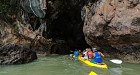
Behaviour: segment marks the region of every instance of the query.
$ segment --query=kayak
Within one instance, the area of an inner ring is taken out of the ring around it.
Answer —
[[[95,72],[91,71],[88,75],[97,75]]]
[[[81,56],[78,56],[78,59],[83,62],[89,66],[94,66],[95,67],[107,69],[107,65],[105,63],[101,63],[101,65],[93,63],[88,60],[83,60]]]

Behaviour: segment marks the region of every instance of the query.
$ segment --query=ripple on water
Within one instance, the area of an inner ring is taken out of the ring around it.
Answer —
[[[123,73],[122,68],[112,68],[109,70],[112,70],[110,71],[114,73],[112,74],[118,75],[122,75],[122,71]]]

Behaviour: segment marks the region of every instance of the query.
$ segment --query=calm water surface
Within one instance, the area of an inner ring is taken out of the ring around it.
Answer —
[[[106,59],[105,62],[108,65],[109,69],[101,69],[93,67],[88,67],[88,66],[84,64],[79,61],[74,61],[69,58],[69,56],[65,55],[67,56],[57,56],[43,57],[39,57],[38,60],[37,60],[33,62],[28,64],[18,65],[1,66],[0,67],[0,75],[88,75],[89,72],[92,71],[96,72],[98,75],[140,75],[140,64],[135,64],[123,63],[122,65],[118,65],[113,63],[108,60],[110,59]]]

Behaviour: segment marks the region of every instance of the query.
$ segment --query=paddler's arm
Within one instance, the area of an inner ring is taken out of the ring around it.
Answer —
[[[105,55],[104,57],[104,53],[103,55],[100,51],[99,53],[102,57],[104,59]]]

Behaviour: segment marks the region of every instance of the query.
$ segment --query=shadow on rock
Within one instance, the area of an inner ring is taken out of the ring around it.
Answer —
[[[2,46],[0,49],[0,64],[3,65],[17,64],[21,64],[28,63],[36,59],[37,59],[37,57],[36,52],[32,51],[31,49],[25,48],[22,46],[20,45],[9,44]]]

